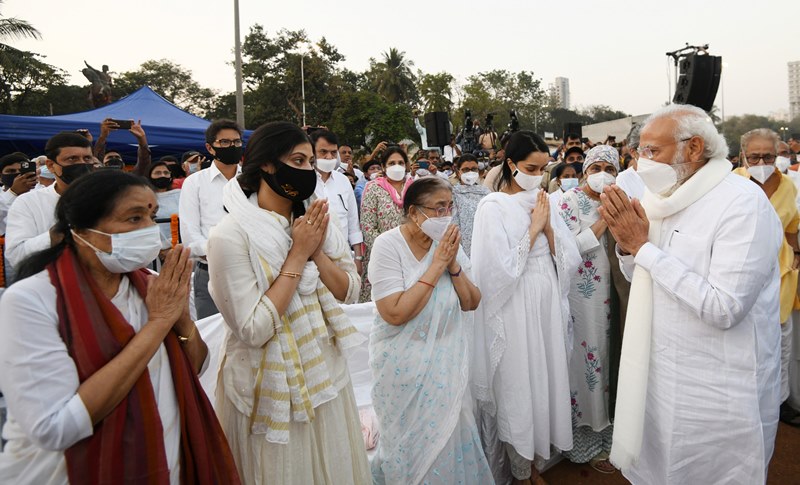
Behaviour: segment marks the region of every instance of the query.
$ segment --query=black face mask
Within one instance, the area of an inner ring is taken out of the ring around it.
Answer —
[[[59,177],[61,181],[68,185],[72,183],[80,177],[93,171],[93,166],[90,164],[82,163],[65,166],[61,165],[56,162],[56,165],[61,166],[62,172]]]
[[[233,165],[238,163],[241,161],[243,152],[243,147],[230,146],[225,148],[219,147],[213,147],[215,152],[214,157],[224,164],[227,165]]]
[[[159,189],[166,189],[170,187],[172,183],[172,177],[160,177],[158,178],[151,178],[150,180],[153,186]]]
[[[0,177],[0,182],[7,189],[11,187],[19,173],[14,173],[12,174],[2,174]]]
[[[316,187],[317,179],[315,170],[306,170],[295,168],[283,163],[279,162],[277,171],[273,174],[262,171],[262,177],[271,189],[279,195],[293,202],[293,212],[296,218],[306,213],[303,202],[313,194]]]
[[[120,167],[120,169],[123,165],[123,161],[122,158],[118,157],[110,157],[112,158],[108,158],[106,162],[106,166],[113,167]]]

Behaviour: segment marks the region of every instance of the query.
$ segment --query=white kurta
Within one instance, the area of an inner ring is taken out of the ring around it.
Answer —
[[[541,233],[531,248],[529,239],[530,211],[534,204],[537,191],[510,196],[500,192],[489,194],[480,203],[476,213],[472,245],[475,281],[482,293],[482,301],[476,312],[476,371],[475,394],[484,409],[496,417],[497,435],[502,442],[511,444],[519,455],[531,461],[535,454],[548,459],[551,445],[564,451],[572,447],[567,360],[566,312],[561,299],[567,293],[562,289],[546,237]],[[559,267],[577,265],[577,252],[566,228],[552,207],[551,224],[562,227],[563,241],[571,245],[574,256],[571,263],[558,264],[568,255],[557,249],[556,262]]]
[[[632,167],[620,172],[616,179],[615,184],[623,190],[629,198],[635,198],[641,200],[644,195],[645,189],[646,188],[643,181],[636,171]]]
[[[647,390],[643,442],[639,461],[624,475],[634,484],[757,484],[765,481],[767,467],[773,451],[778,419],[780,373],[779,276],[776,256],[784,237],[781,224],[762,190],[742,177],[731,174],[693,205],[663,220],[660,247],[648,242],[636,255],[622,258],[623,271],[630,277],[634,262],[650,272],[653,283],[652,347]]]
[[[6,226],[6,239],[5,256],[12,265],[16,266],[28,256],[51,246],[49,231],[55,222],[55,208],[60,196],[55,189],[55,183],[45,189],[30,191],[17,197],[9,209]]]
[[[581,264],[573,271],[569,299],[574,328],[573,352],[570,358],[570,387],[573,427],[589,425],[594,431],[601,431],[610,424],[608,411],[610,362],[608,358],[611,320],[611,270],[606,249],[607,237],[605,233],[598,239],[591,228],[599,219],[598,209],[600,202],[592,199],[579,187],[564,194],[559,207],[561,216],[575,238],[582,257]]]
[[[0,305],[0,383],[8,405],[8,420],[3,430],[3,436],[8,442],[0,456],[0,484],[67,484],[67,470],[63,451],[93,433],[91,419],[77,391],[79,384],[77,370],[59,333],[56,306],[56,291],[51,283],[47,272],[43,271],[29,278],[17,282],[4,293]],[[165,451],[172,485],[180,483],[180,417],[166,348],[163,343],[147,365],[163,429]],[[138,333],[149,317],[144,302],[127,278],[123,276],[119,289],[112,302]]]

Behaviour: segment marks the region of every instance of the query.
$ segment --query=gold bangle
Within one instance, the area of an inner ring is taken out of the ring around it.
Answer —
[[[284,271],[280,271],[279,274],[280,276],[284,276],[293,278],[297,278],[303,276],[301,275],[303,274],[299,273]]]
[[[198,326],[194,325],[189,335],[185,337],[177,333],[177,331],[175,332],[178,339],[180,343],[185,343],[192,339],[197,331],[197,327]]]

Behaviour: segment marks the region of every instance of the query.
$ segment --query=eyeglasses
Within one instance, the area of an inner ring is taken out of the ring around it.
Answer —
[[[748,164],[753,165],[757,165],[761,159],[767,166],[775,162],[776,156],[772,154],[746,154],[745,156]]]
[[[456,208],[454,204],[450,204],[449,206],[445,207],[433,207],[419,206],[427,210],[435,211],[436,217],[444,217],[450,215],[454,215],[456,211]]]
[[[638,154],[646,158],[650,159],[656,154],[664,147],[680,143],[685,142],[691,139],[692,137],[681,139],[676,141],[659,146],[651,145],[642,146],[636,149]]]
[[[242,147],[243,143],[241,139],[229,140],[231,139],[219,139],[214,142],[218,144],[220,148],[227,148],[232,146],[237,147]]]

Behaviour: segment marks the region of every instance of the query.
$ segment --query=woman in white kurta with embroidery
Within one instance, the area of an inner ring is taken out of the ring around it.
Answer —
[[[501,467],[504,458],[494,447],[497,440],[504,444],[516,483],[530,483],[540,478],[532,464],[534,457],[549,458],[551,445],[560,450],[572,448],[567,362],[568,346],[568,305],[569,276],[580,260],[573,238],[555,210],[550,208],[546,192],[540,189],[542,170],[548,159],[547,146],[537,134],[523,131],[513,134],[506,148],[507,161],[503,166],[498,192],[490,194],[481,201],[476,213],[472,247],[475,280],[483,295],[482,303],[476,312],[476,325],[473,389],[483,415],[482,434],[496,481],[504,483],[509,479]]]
[[[589,150],[583,163],[584,185],[565,193],[561,200],[560,215],[575,238],[582,257],[581,264],[573,271],[569,302],[574,325],[573,352],[570,358],[570,398],[572,410],[573,438],[573,449],[564,455],[575,463],[591,463],[594,468],[604,473],[613,473],[615,469],[608,461],[613,431],[609,415],[609,387],[610,363],[609,352],[612,314],[611,303],[612,281],[607,246],[607,226],[596,210],[600,205],[600,194],[605,186],[613,183],[619,167],[619,154],[612,146],[600,145]]]
[[[369,268],[373,296],[378,312],[370,337],[370,361],[374,384],[372,396],[380,431],[378,449],[372,462],[373,484],[459,483],[480,485],[493,483],[491,472],[483,452],[472,408],[472,398],[468,386],[472,324],[471,312],[480,302],[480,292],[471,282],[469,261],[460,246],[460,231],[452,223],[453,204],[451,184],[437,177],[426,177],[411,183],[404,198],[405,223],[379,236],[372,249],[374,258]]]
[[[354,395],[343,350],[363,342],[364,337],[352,326],[336,301],[355,302],[361,286],[347,243],[334,220],[330,220],[326,200],[309,201],[316,185],[312,146],[305,132],[291,123],[277,122],[264,125],[254,132],[248,144],[241,176],[230,181],[224,188],[223,201],[228,213],[209,235],[208,250],[211,293],[226,322],[227,332],[216,407],[244,484],[319,484],[366,483],[371,480]]]

